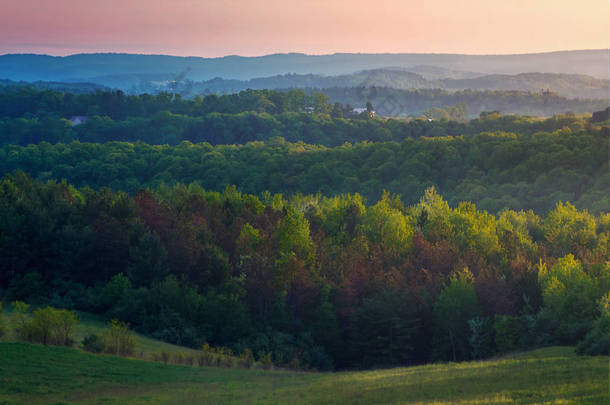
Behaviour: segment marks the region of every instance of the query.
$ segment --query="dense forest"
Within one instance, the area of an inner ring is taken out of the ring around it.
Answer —
[[[25,147],[11,145],[0,148],[0,172],[5,174],[20,169],[43,181],[51,179],[66,179],[79,187],[87,185],[96,188],[107,186],[132,193],[140,189],[168,184],[197,182],[207,189],[222,191],[227,185],[236,185],[240,191],[259,195],[266,190],[275,193],[320,193],[327,196],[358,192],[372,202],[377,201],[385,189],[397,194],[408,204],[415,203],[426,188],[433,185],[454,205],[461,201],[472,201],[488,211],[497,212],[506,207],[516,209],[534,209],[540,213],[550,211],[558,201],[570,201],[593,212],[610,211],[610,172],[608,166],[608,133],[604,130],[576,131],[567,128],[548,133],[542,132],[526,135],[502,132],[486,132],[473,136],[425,138],[400,142],[387,142],[348,144],[334,148],[306,144],[301,142],[291,143],[279,138],[239,145],[218,145],[184,142],[177,146],[153,146],[143,143],[74,143],[52,145],[46,142]]]
[[[500,114],[496,112],[482,113],[478,119],[466,121],[464,104],[428,110],[423,118],[411,120],[371,118],[368,113],[354,114],[349,105],[333,104],[322,94],[294,90],[287,92],[260,90],[221,96],[212,95],[188,100],[172,94],[130,96],[117,91],[76,94],[22,87],[0,90],[0,146],[0,173],[6,174],[20,169],[43,181],[64,178],[77,186],[109,187],[134,193],[143,188],[168,184],[197,182],[207,189],[221,191],[228,185],[236,185],[240,191],[258,195],[266,190],[275,193],[320,193],[327,196],[358,192],[371,202],[377,201],[385,190],[398,194],[407,204],[414,204],[426,187],[435,186],[452,205],[468,200],[493,213],[505,207],[516,209],[534,209],[539,213],[548,212],[558,201],[571,201],[579,208],[599,212],[609,210],[608,137],[603,110],[590,116],[563,115],[545,119]],[[67,117],[93,113],[85,123],[75,126]]]
[[[52,143],[73,141],[94,142],[122,141],[177,145],[180,141],[207,142],[213,145],[243,143],[280,136],[291,142],[301,141],[328,146],[339,146],[347,142],[402,141],[409,138],[467,135],[474,135],[486,131],[505,131],[528,135],[541,131],[550,132],[566,128],[576,132],[591,128],[590,122],[583,116],[568,114],[545,119],[530,117],[503,115],[498,111],[481,113],[475,120],[466,121],[470,108],[463,102],[426,109],[417,119],[372,119],[368,112],[356,114],[350,104],[333,103],[322,93],[306,93],[302,90],[281,91],[253,90],[222,96],[210,95],[187,100],[174,93],[132,96],[118,91],[100,91],[82,94],[66,93],[23,86],[7,86],[0,89],[0,145],[12,144],[27,145],[44,141]],[[69,119],[74,116],[86,116],[87,121],[75,126]]]
[[[463,99],[426,104],[422,117],[406,120],[373,117],[373,104],[357,115],[348,103],[334,103],[324,94],[299,90],[281,91],[255,90],[186,99],[174,93],[127,95],[119,91],[99,91],[79,94],[10,84],[0,90],[0,299],[88,311],[128,323],[140,332],[168,342],[195,347],[205,344],[227,347],[236,352],[271,353],[274,364],[320,369],[362,368],[477,358],[551,344],[577,344],[579,353],[608,353],[610,316],[610,182],[607,110],[542,118],[485,112],[468,122],[469,104]],[[76,126],[69,118],[86,115],[86,122]],[[551,97],[518,93],[517,97]]]
[[[129,323],[140,331],[169,342],[200,348],[204,342],[240,351],[271,352],[275,364],[295,363],[317,369],[383,366],[441,360],[465,360],[549,344],[577,344],[581,353],[608,353],[610,313],[610,214],[595,216],[562,202],[542,218],[531,211],[503,210],[494,216],[465,201],[452,208],[430,187],[416,205],[405,205],[397,196],[386,194],[374,205],[366,205],[359,194],[325,197],[265,193],[259,198],[228,187],[222,193],[206,191],[197,185],[161,187],[155,191],[141,190],[133,196],[107,189],[75,188],[64,182],[39,183],[21,172],[0,180],[0,288],[4,298],[85,310]]]

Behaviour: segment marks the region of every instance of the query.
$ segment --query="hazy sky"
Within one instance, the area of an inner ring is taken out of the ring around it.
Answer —
[[[610,44],[609,26],[610,0],[291,0],[0,0],[0,53],[42,53],[61,55],[82,52],[126,52],[205,56],[221,56],[230,54],[255,55],[284,52],[301,52],[315,54],[342,52],[441,52],[478,54],[535,52],[555,50],[608,48]]]

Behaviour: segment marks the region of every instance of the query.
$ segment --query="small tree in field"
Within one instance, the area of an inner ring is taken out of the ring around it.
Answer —
[[[53,332],[56,327],[57,321],[57,317],[52,307],[48,307],[35,310],[32,318],[27,322],[26,327],[29,331],[29,335],[32,341],[46,345],[53,343]]]
[[[21,339],[46,345],[58,345],[71,346],[73,343],[73,329],[78,321],[74,312],[62,309],[60,310],[50,307],[40,308],[35,310],[31,319],[24,320],[22,325],[18,327],[18,334]]]
[[[73,343],[73,334],[74,326],[78,323],[78,319],[73,311],[65,310],[55,310],[56,322],[54,332],[54,341],[56,345],[71,346]]]
[[[28,318],[27,312],[30,306],[24,302],[20,301],[15,301],[12,303],[13,309],[13,318],[16,324],[15,329],[15,333],[18,338],[24,340],[29,340],[26,334],[26,325]]]
[[[104,352],[112,354],[116,354],[124,356],[133,355],[136,348],[136,342],[133,333],[128,324],[119,321],[115,319],[110,321],[110,328],[102,333],[102,338],[104,342]]]

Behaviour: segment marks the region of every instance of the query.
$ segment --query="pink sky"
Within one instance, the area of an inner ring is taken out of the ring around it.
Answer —
[[[203,56],[209,57],[236,54],[249,56],[285,52],[320,54],[339,52],[423,52],[484,54],[491,53],[519,53],[575,49],[600,49],[609,47],[609,0],[300,0],[0,0],[0,53],[41,53],[60,55],[83,52],[124,52]]]

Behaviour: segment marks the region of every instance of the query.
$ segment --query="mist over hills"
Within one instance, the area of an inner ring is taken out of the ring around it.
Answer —
[[[471,72],[465,72],[433,67],[417,67],[418,74],[407,68],[397,70],[392,68],[367,70],[347,75],[327,76],[309,74],[305,75],[294,74],[280,75],[243,81],[218,78],[202,82],[187,82],[173,85],[184,91],[194,93],[233,93],[248,89],[276,89],[307,88],[318,89],[364,87],[362,88],[380,87],[399,89],[442,89],[450,91],[469,90],[494,90],[538,92],[549,91],[570,98],[605,99],[610,93],[610,81],[585,75],[549,73],[523,73],[516,75],[481,75]],[[170,83],[155,82],[162,86],[166,86]],[[439,74],[445,74],[449,76],[438,78]]]

